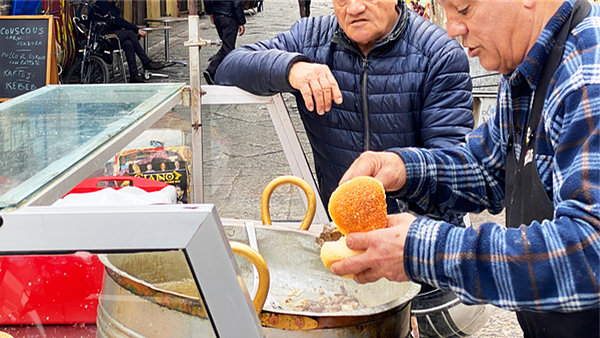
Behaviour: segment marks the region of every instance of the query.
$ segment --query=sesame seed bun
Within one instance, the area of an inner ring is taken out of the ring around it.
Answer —
[[[347,235],[352,232],[365,232],[386,227],[387,223],[387,208],[384,188],[381,182],[371,177],[365,176],[361,176],[350,180],[339,186],[331,195],[328,207],[329,213],[333,221],[343,234]]]

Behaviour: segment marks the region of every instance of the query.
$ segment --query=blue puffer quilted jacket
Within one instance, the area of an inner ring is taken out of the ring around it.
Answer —
[[[234,85],[257,95],[271,95],[281,92],[290,92],[295,95],[303,123],[313,150],[316,174],[323,203],[327,206],[329,198],[347,168],[365,150],[384,150],[394,147],[412,146],[425,147],[448,147],[461,142],[473,126],[471,83],[467,56],[458,43],[448,38],[444,30],[406,9],[404,1],[400,0],[398,6],[401,14],[394,29],[364,57],[356,45],[341,30],[334,15],[300,19],[291,28],[272,39],[239,47],[228,55],[217,70],[216,83],[224,85]],[[308,61],[328,65],[339,84],[343,97],[343,104],[334,104],[330,111],[321,116],[306,109],[300,93],[292,88],[288,81],[289,68],[296,61]],[[388,198],[388,211],[395,212],[406,209],[395,201]]]

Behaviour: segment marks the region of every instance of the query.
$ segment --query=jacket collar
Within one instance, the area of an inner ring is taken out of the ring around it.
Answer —
[[[405,0],[399,0],[396,6],[396,10],[399,12],[399,16],[393,29],[380,41],[376,42],[371,52],[396,40],[400,37],[406,28],[408,17],[408,10],[404,1]],[[335,32],[332,38],[331,42],[349,50],[356,52],[362,56],[362,52],[356,43],[348,37],[338,24]]]

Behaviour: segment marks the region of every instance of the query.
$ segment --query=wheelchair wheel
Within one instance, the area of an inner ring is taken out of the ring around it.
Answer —
[[[98,56],[92,55],[88,63],[84,68],[83,79],[81,75],[81,59],[77,59],[72,65],[63,80],[63,83],[68,84],[88,84],[109,83],[109,72],[108,67],[102,58]]]

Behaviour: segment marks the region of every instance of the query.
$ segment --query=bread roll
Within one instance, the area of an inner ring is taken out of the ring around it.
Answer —
[[[320,258],[327,269],[329,269],[332,264],[343,259],[364,252],[361,250],[353,250],[348,248],[346,244],[346,237],[342,237],[336,241],[332,241],[324,242],[321,248]],[[344,278],[353,278],[353,275],[345,275]]]
[[[328,207],[329,213],[333,221],[345,236],[352,232],[365,232],[386,227],[387,223],[387,209],[384,186],[379,181],[371,177],[361,176],[350,180],[339,186],[331,195]]]

